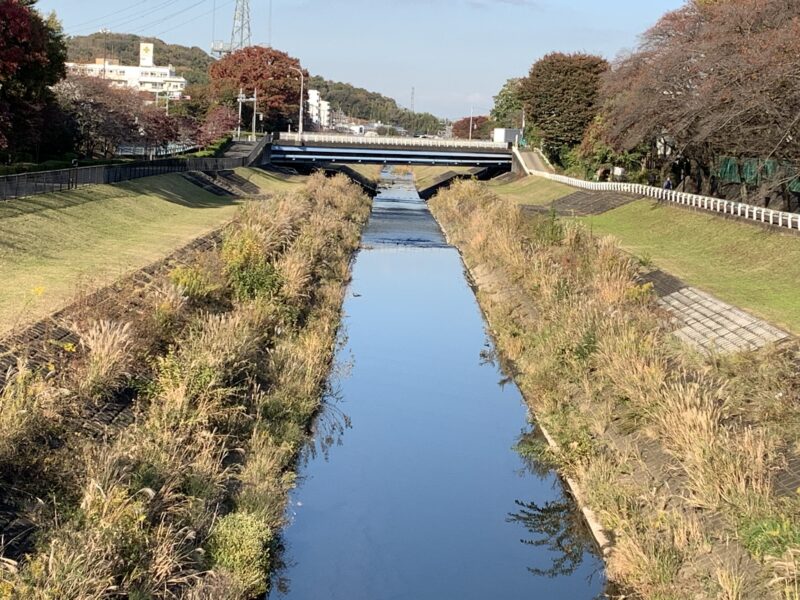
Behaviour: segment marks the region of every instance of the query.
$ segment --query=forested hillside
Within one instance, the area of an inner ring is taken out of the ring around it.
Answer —
[[[349,116],[362,119],[377,120],[389,124],[402,127],[411,133],[420,134],[436,134],[442,127],[442,120],[429,113],[415,113],[399,106],[395,100],[377,93],[345,83],[329,81],[319,76],[313,76],[310,81],[310,88],[319,90],[323,98],[331,103],[333,109],[342,111]]]
[[[110,59],[118,59],[121,64],[137,65],[139,61],[139,42],[154,42],[155,63],[160,66],[173,65],[178,73],[187,79],[190,84],[208,82],[208,68],[215,60],[201,48],[168,44],[159,39],[138,36],[133,34],[110,33],[106,35],[98,32],[87,36],[77,36],[67,38],[68,60],[72,62],[92,62],[97,58],[101,58],[105,55]]]

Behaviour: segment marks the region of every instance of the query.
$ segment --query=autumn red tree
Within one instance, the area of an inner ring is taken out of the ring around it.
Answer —
[[[230,132],[236,127],[238,119],[237,112],[230,107],[222,106],[217,106],[208,113],[203,123],[199,129],[196,140],[198,144],[205,147],[223,137]]]
[[[214,63],[210,68],[211,86],[217,101],[231,106],[240,89],[249,97],[253,96],[254,90],[258,90],[258,111],[265,114],[265,126],[272,130],[283,129],[289,120],[296,124],[299,108],[301,83],[299,73],[293,69],[301,69],[299,60],[276,49],[258,46],[251,46],[233,53]],[[251,105],[247,105],[244,111],[245,122],[249,122],[248,118],[252,113]],[[307,82],[308,73],[303,71]]]
[[[472,124],[472,139],[477,140],[485,140],[490,138],[495,123],[488,116],[480,115],[482,116],[466,117],[454,122],[453,127],[453,136],[460,139],[470,139],[470,121]]]
[[[47,105],[53,100],[49,88],[64,76],[66,51],[60,25],[54,17],[44,19],[32,8],[36,0],[0,0],[0,149],[9,149],[15,152],[26,152],[35,153],[41,141],[41,135],[44,129],[43,114]]]

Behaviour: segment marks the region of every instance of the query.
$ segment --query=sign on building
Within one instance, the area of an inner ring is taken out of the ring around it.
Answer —
[[[154,67],[154,60],[153,56],[154,50],[154,45],[151,43],[140,43],[140,67]]]

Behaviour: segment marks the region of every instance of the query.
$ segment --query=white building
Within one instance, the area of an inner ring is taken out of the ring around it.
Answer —
[[[308,112],[310,120],[316,125],[323,129],[327,129],[331,127],[332,121],[332,115],[331,106],[328,101],[322,100],[320,92],[312,89],[308,91]]]
[[[140,66],[132,66],[120,65],[118,60],[99,58],[93,63],[83,64],[69,63],[65,64],[70,73],[76,75],[98,77],[109,80],[113,86],[131,88],[144,92],[149,92],[162,97],[167,96],[173,99],[180,99],[187,84],[186,79],[176,75],[175,69],[171,65],[164,67],[155,66],[153,60],[153,43],[140,43]]]

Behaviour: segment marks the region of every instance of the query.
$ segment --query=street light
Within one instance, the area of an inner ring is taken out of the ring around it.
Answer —
[[[301,69],[296,67],[290,66],[289,68],[299,73],[300,74],[301,82],[299,116],[299,121],[298,130],[300,138],[300,141],[302,141],[303,130],[304,98],[304,74]]]

